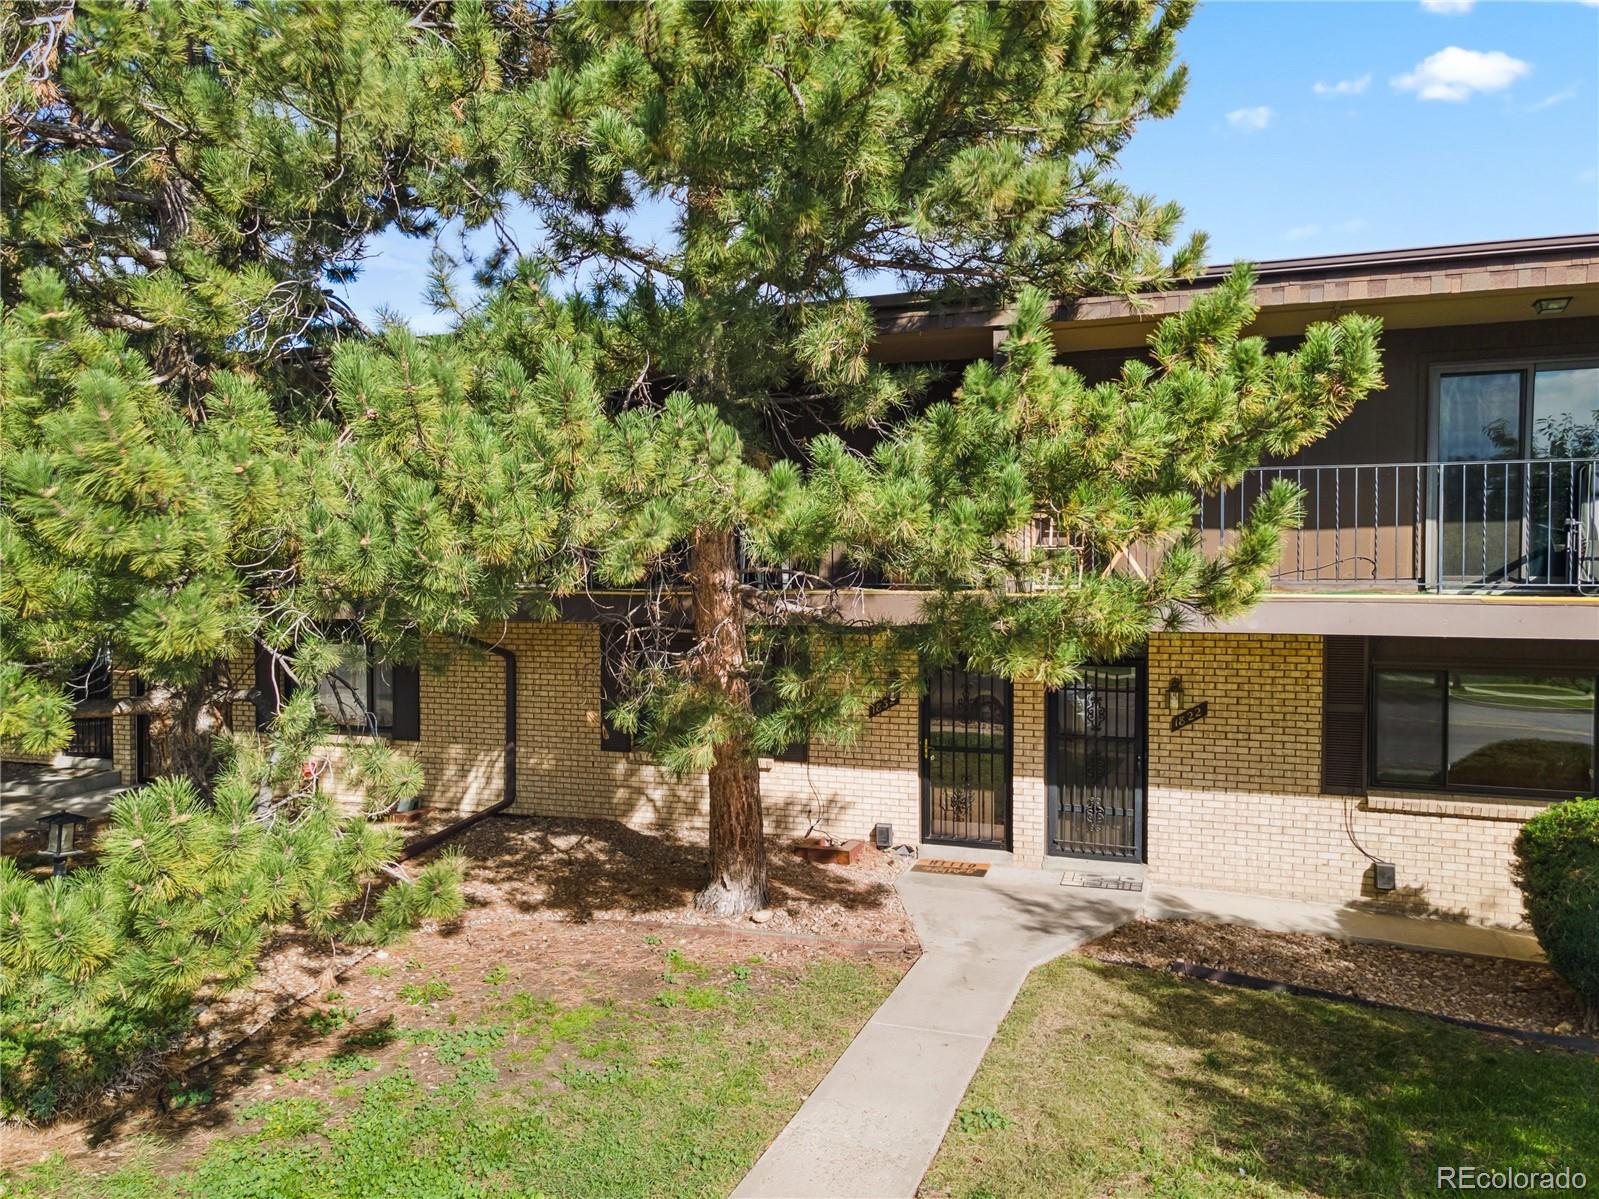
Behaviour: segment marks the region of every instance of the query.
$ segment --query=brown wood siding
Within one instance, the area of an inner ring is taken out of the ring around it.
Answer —
[[[1422,462],[1430,459],[1427,428],[1430,372],[1435,365],[1538,356],[1591,355],[1599,352],[1599,317],[1580,317],[1491,324],[1385,331],[1382,339],[1387,387],[1361,403],[1350,416],[1324,438],[1285,462],[1300,465]],[[1105,350],[1063,355],[1060,361],[1077,369],[1090,383],[1114,379],[1126,359],[1145,356],[1138,350]],[[1272,349],[1291,349],[1292,340],[1274,341]],[[1402,557],[1408,547],[1396,550]]]

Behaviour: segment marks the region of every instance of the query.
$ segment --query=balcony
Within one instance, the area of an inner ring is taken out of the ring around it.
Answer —
[[[1304,489],[1305,521],[1301,529],[1287,533],[1273,582],[1281,590],[1552,594],[1599,594],[1599,457],[1455,462],[1265,467],[1248,470],[1239,485],[1204,500],[1199,522],[1207,549],[1213,551],[1246,520],[1254,504],[1277,480],[1286,479]]]

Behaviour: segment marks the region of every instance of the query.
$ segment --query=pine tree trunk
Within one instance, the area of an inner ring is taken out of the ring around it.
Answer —
[[[758,766],[743,734],[718,742],[709,774],[709,883],[695,896],[696,909],[718,915],[738,915],[764,908],[768,900],[767,874]],[[700,681],[746,709],[752,703],[746,668],[746,620],[738,594],[739,579],[733,534],[703,530],[696,535],[691,564],[696,632],[700,654],[696,667]]]
[[[215,740],[223,728],[220,712],[204,689],[185,688],[178,691],[178,702],[165,715],[164,720],[152,721],[151,740],[160,762],[159,774],[188,778],[201,795],[208,794],[215,769]]]
[[[152,777],[187,777],[201,795],[208,795],[217,764],[217,739],[227,731],[226,709],[236,693],[219,673],[214,671],[196,685],[180,687],[165,683],[153,685],[141,695],[79,706],[81,715],[131,716],[148,720],[149,743],[154,760],[145,764]]]

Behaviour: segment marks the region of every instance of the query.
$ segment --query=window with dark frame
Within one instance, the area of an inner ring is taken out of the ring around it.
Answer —
[[[317,683],[317,705],[319,710],[341,733],[355,735],[387,735],[393,732],[395,721],[395,684],[393,668],[389,664],[374,661],[365,642],[351,641],[340,646],[341,660],[338,666]]]
[[[1507,459],[1551,459],[1588,457],[1599,451],[1599,359],[1517,359],[1502,363],[1449,365],[1438,368],[1436,378],[1437,451],[1440,460],[1448,463],[1497,461]]]
[[[603,751],[627,753],[636,750],[638,737],[614,726],[611,713],[623,702],[625,694],[622,678],[626,653],[624,642],[627,635],[627,628],[604,624],[601,628],[600,665],[600,746]],[[808,741],[802,739],[791,744],[772,756],[776,760],[791,762],[804,762],[808,760]],[[693,633],[687,629],[672,634],[672,652],[686,652],[693,647]],[[758,691],[754,698],[757,711],[762,711],[762,702]]]
[[[1370,726],[1372,780],[1375,785],[1405,788],[1560,797],[1592,793],[1596,774],[1596,697],[1599,675],[1534,668],[1484,666],[1382,666],[1373,671]]]
[[[797,763],[808,762],[809,739],[800,738],[770,755],[773,760]],[[762,687],[758,681],[753,685],[752,705],[759,716],[769,712],[776,706],[776,696]],[[789,663],[789,644],[782,641],[777,641],[772,644],[769,654],[768,668],[774,671],[784,669]]]
[[[636,738],[633,734],[617,728],[612,723],[612,712],[624,699],[621,670],[624,654],[623,641],[628,631],[624,628],[606,625],[600,629],[600,748],[612,752],[632,752]]]

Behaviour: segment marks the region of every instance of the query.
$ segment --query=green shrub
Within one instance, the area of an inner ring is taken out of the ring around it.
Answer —
[[[0,1000],[0,1116],[45,1122],[72,1108],[83,1096],[113,1081],[121,1072],[144,1057],[162,1052],[188,1027],[194,1013],[187,1002],[103,1009],[89,1019],[29,993],[12,993]]]
[[[1515,843],[1516,879],[1523,892],[1526,915],[1553,969],[1575,990],[1585,1006],[1584,1027],[1590,1030],[1599,1027],[1599,799],[1577,799],[1550,806],[1525,824]]]

